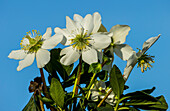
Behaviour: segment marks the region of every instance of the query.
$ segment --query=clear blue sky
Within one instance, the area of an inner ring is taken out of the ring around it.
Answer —
[[[33,29],[39,30],[43,34],[48,26],[53,28],[57,27],[64,28],[66,23],[65,17],[68,16],[73,17],[73,14],[79,14],[83,16],[87,14],[92,14],[97,11],[101,14],[102,18],[102,22],[109,31],[112,26],[119,24],[123,24],[131,26],[131,30],[127,38],[126,43],[134,48],[132,49],[141,48],[144,41],[151,37],[159,35],[157,34],[162,34],[161,38],[154,45],[151,49],[149,49],[148,53],[155,56],[155,62],[152,69],[142,74],[139,69],[135,68],[131,74],[127,84],[130,88],[125,92],[129,92],[137,90],[141,90],[147,88],[152,88],[153,85],[157,88],[153,94],[155,96],[164,95],[168,103],[170,104],[170,90],[169,86],[170,82],[170,64],[169,66],[170,61],[169,56],[170,58],[170,27],[170,1],[166,0],[144,0],[140,1],[136,0],[87,0],[83,1],[77,0],[34,0],[0,0],[0,31],[1,35],[0,54],[0,68],[1,72],[0,83],[0,99],[1,97],[0,106],[0,111],[20,111],[26,104],[31,95],[28,91],[29,82],[35,77],[40,75],[35,63],[19,72],[15,71],[19,61],[6,58],[11,51],[12,50],[21,48],[19,44],[23,36],[29,31]],[[115,62],[120,68],[122,72],[127,62],[123,62],[118,58],[116,58]]]

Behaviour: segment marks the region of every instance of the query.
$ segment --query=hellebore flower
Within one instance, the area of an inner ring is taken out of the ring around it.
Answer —
[[[60,33],[61,32],[64,36],[64,38],[62,42],[61,43],[67,46],[67,45],[71,45],[70,46],[63,49],[60,54],[62,57],[60,60],[61,63],[65,65],[69,65],[75,62],[79,59],[80,56],[82,56],[82,60],[87,63],[90,64],[97,62],[98,62],[98,51],[103,49],[109,46],[111,42],[111,39],[112,33],[107,33],[97,32],[99,29],[101,25],[101,17],[99,13],[97,12],[96,12],[92,15],[89,14],[84,17],[83,19],[80,15],[76,14],[74,16],[74,20],[71,20],[67,15],[66,18],[66,29],[60,29]],[[57,30],[60,28],[58,28],[54,29]]]
[[[110,31],[111,32],[113,33],[112,38],[112,42],[110,46],[111,46],[110,49],[110,53],[112,56],[112,58],[110,58],[112,62],[108,65],[104,65],[103,70],[107,70],[109,73],[112,67],[112,63],[114,60],[114,53],[123,60],[128,60],[131,55],[132,55],[133,51],[133,50],[129,45],[125,44],[123,44],[126,40],[126,36],[127,36],[130,30],[130,27],[127,25],[116,25],[112,27]]]
[[[126,37],[128,34],[130,30],[130,27],[127,25],[116,25],[112,27],[110,31],[111,32],[113,33],[112,40],[113,40],[111,44],[112,48],[111,46],[111,52],[115,52],[115,54],[121,58],[123,60],[128,60],[131,55],[133,50],[129,45],[125,44],[122,44],[125,42],[126,38]]]
[[[91,95],[92,93],[91,98],[91,100],[93,101],[97,101],[100,99],[98,98],[103,99],[107,93],[112,89],[110,88],[106,88],[106,86],[105,82],[101,81],[97,81],[94,86],[95,87],[91,89]],[[115,103],[115,99],[114,98],[115,96],[113,92],[111,92],[111,93],[107,98],[105,101],[109,104],[112,105],[116,104]]]
[[[142,71],[146,69],[145,67],[150,67],[150,63],[153,63],[154,62],[152,58],[152,56],[148,56],[148,55],[144,53],[159,39],[160,35],[156,36],[158,37],[152,37],[148,39],[148,40],[144,42],[143,47],[141,52],[140,50],[137,54],[134,50],[133,53],[129,58],[127,62],[127,64],[124,70],[124,75],[123,75],[125,80],[127,79],[134,66],[137,64],[135,63],[139,63],[138,65],[140,66]],[[148,64],[149,62],[149,66]]]
[[[43,36],[38,32],[36,30],[32,30],[32,34],[31,32],[28,32],[26,36],[22,39],[20,45],[21,45],[21,49],[19,50],[14,50],[10,53],[8,57],[12,59],[21,60],[20,62],[19,60],[19,66],[17,67],[17,71],[19,71],[26,67],[31,65],[34,61],[34,60],[36,56],[37,66],[39,68],[43,68],[50,60],[50,52],[46,49],[51,49],[53,48],[62,41],[63,35],[57,34],[51,37],[52,30],[50,29],[52,28],[47,28],[46,32]]]

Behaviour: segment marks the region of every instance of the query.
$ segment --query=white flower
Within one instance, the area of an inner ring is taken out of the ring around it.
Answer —
[[[133,53],[129,58],[127,62],[127,64],[124,70],[124,79],[126,80],[128,77],[133,68],[136,64],[138,59],[143,55],[144,55],[145,52],[159,39],[160,35],[156,36],[158,37],[152,37],[148,39],[148,40],[144,42],[143,47],[141,52],[140,50],[137,54],[134,50]]]
[[[125,42],[126,38],[126,37],[128,34],[130,30],[130,27],[127,25],[116,25],[112,27],[110,31],[111,32],[113,33],[111,47],[110,51],[113,57],[112,59],[111,57],[113,63],[114,58],[114,51],[115,53],[115,54],[121,58],[123,60],[128,60],[131,55],[132,55],[133,51],[133,50],[129,45],[125,44],[122,44]],[[104,65],[103,69],[108,71],[109,72],[110,72],[112,65],[112,63],[108,65]]]
[[[107,93],[112,89],[110,88],[106,88],[106,86],[105,82],[101,81],[97,81],[94,86],[95,87],[91,89],[91,95],[92,93],[91,98],[91,100],[94,101],[98,101],[99,97],[101,99],[103,99]],[[112,105],[114,105],[116,101],[115,100],[114,98],[115,96],[113,92],[112,91],[105,101],[109,104]]]
[[[62,44],[71,46],[67,47],[61,51],[60,55],[63,56],[60,61],[61,63],[65,65],[69,65],[73,63],[78,60],[81,55],[82,55],[82,60],[87,63],[90,64],[97,62],[98,62],[98,53],[97,55],[98,50],[104,49],[105,48],[109,46],[111,42],[111,39],[112,33],[101,33],[97,32],[99,29],[101,25],[101,17],[99,13],[97,12],[96,12],[92,15],[89,14],[84,17],[83,19],[80,15],[76,14],[74,16],[74,20],[71,20],[67,15],[66,20],[66,29],[62,29],[56,28],[56,32],[60,31],[64,36],[65,38],[63,39],[66,39],[62,41]]]
[[[110,31],[111,32],[113,33],[112,40],[113,38],[113,44],[112,42],[113,47],[111,48],[113,48],[113,52],[123,60],[128,60],[131,55],[133,50],[129,45],[125,44],[122,44],[125,42],[126,38],[126,37],[128,34],[130,30],[130,27],[127,25],[116,25],[112,27]]]
[[[45,66],[50,60],[50,52],[46,49],[51,49],[55,47],[56,45],[60,43],[63,37],[63,35],[57,34],[51,37],[51,32],[52,34],[51,28],[47,28],[46,32],[43,36],[38,32],[35,30],[33,30],[31,34],[31,32],[28,32],[26,36],[21,41],[20,46],[21,44],[21,50],[14,50],[10,53],[8,57],[12,59],[21,60],[20,62],[19,60],[19,66],[17,67],[17,71],[19,71],[26,67],[31,65],[34,61],[34,60],[36,56],[37,66],[39,68],[41,68]]]

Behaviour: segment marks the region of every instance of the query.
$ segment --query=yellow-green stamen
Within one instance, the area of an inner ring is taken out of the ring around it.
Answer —
[[[137,63],[138,61],[138,67],[141,67],[141,72],[143,72],[147,70],[147,68],[151,69],[152,65],[150,64],[156,62],[153,60],[154,56],[146,55],[148,54],[144,54],[138,59]]]
[[[40,33],[35,30],[32,30],[32,34],[29,30],[29,32],[27,32],[27,34],[21,41],[20,46],[21,44],[21,49],[26,50],[24,51],[28,51],[28,53],[30,53],[37,52],[39,48],[41,48],[43,42],[42,38],[42,34],[41,36]]]
[[[71,40],[71,43],[70,43],[73,47],[74,48],[75,48],[79,51],[81,51],[87,47],[85,46],[89,46],[90,45],[89,41],[91,38],[91,37],[84,35],[75,35],[77,36],[73,39],[69,39]]]

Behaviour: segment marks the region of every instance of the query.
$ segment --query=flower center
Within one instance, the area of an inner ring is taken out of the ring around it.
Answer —
[[[78,51],[82,51],[82,50],[87,48],[85,47],[91,45],[89,43],[89,39],[90,41],[91,37],[84,35],[75,35],[77,36],[73,39],[69,39],[71,40],[71,45],[72,45],[74,49],[75,47]]]
[[[153,66],[150,64],[156,62],[153,60],[154,56],[146,55],[148,54],[144,54],[138,59],[137,63],[138,61],[138,67],[141,67],[141,72],[145,72],[143,71],[147,70],[148,67],[149,69]]]
[[[29,30],[29,32],[27,32],[27,34],[21,41],[20,46],[21,44],[21,49],[22,49],[28,52],[29,53],[37,52],[39,48],[41,48],[43,42],[42,38],[42,34],[41,36],[40,33],[35,30],[32,30],[32,34]]]

